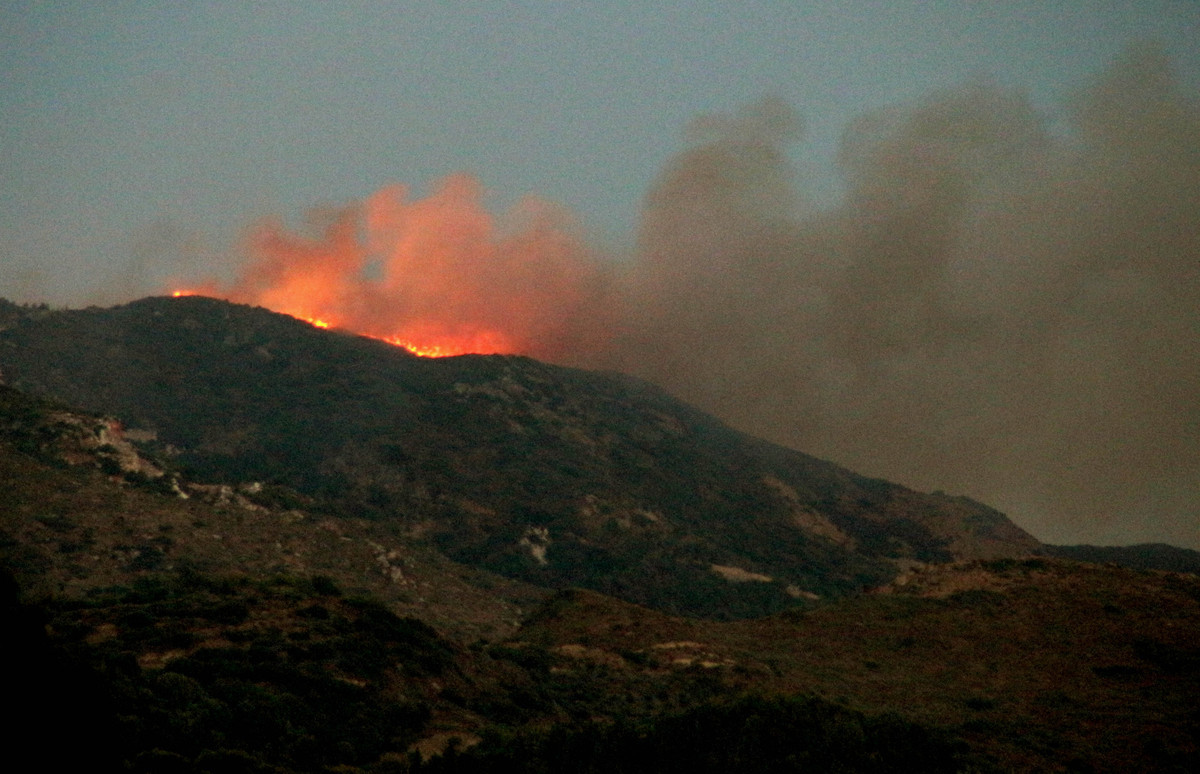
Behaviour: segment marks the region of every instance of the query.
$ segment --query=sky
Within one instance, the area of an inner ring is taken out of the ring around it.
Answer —
[[[574,365],[621,368],[653,380],[742,428],[902,484],[966,494],[1002,508],[1038,537],[1055,542],[1121,543],[1159,540],[1200,549],[1200,368],[1188,351],[1197,327],[1195,158],[1196,99],[1200,84],[1200,4],[1193,2],[787,2],[3,3],[0,7],[0,297],[63,306],[117,303],[183,285],[280,309],[296,294],[298,266],[330,290],[310,313],[375,331],[384,308],[456,316],[505,335],[521,351]]]

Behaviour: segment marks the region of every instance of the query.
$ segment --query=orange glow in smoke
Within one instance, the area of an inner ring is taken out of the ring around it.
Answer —
[[[246,258],[233,283],[192,283],[202,291],[177,290],[172,295],[202,294],[263,307],[296,317],[322,328],[336,328],[383,340],[425,357],[467,354],[522,354],[554,360],[603,346],[614,311],[602,292],[608,280],[578,234],[571,218],[554,205],[529,198],[505,214],[499,223],[482,205],[483,188],[467,174],[448,177],[427,198],[410,200],[403,186],[385,188],[358,205],[312,215],[308,234],[288,230],[277,220],[261,221],[248,231],[242,248]]]
[[[479,331],[468,334],[435,334],[428,331],[420,332],[415,330],[402,336],[376,336],[369,334],[359,334],[370,338],[374,338],[405,349],[413,354],[423,357],[446,357],[467,354],[501,354],[514,351],[514,346],[503,334],[493,331]],[[325,329],[333,327],[328,321],[311,317],[298,317],[315,327]]]
[[[466,336],[462,335],[435,336],[418,339],[411,339],[398,336],[385,337],[381,339],[393,345],[402,347],[414,354],[424,357],[445,357],[466,354],[502,354],[514,352],[515,348],[502,334],[492,331],[480,331]]]
[[[461,349],[453,345],[422,345],[394,338],[383,339],[396,346],[402,347],[411,353],[423,357],[444,357],[476,353],[473,349]]]

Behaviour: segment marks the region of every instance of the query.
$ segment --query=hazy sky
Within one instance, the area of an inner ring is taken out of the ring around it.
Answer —
[[[913,487],[964,493],[999,507],[1044,541],[1107,543],[1165,541],[1200,549],[1200,60],[1200,3],[1192,1],[888,2],[125,3],[2,3],[0,7],[0,297],[59,305],[111,304],[185,284],[222,295],[380,335],[457,331],[494,334],[528,355],[636,373],[756,434]],[[322,207],[325,232],[304,227],[306,213]]]
[[[251,219],[270,213],[296,219],[310,207],[361,198],[385,184],[401,181],[419,192],[439,177],[461,170],[477,175],[500,208],[529,193],[566,205],[601,241],[620,247],[630,243],[640,202],[657,171],[679,147],[684,127],[697,115],[729,110],[771,94],[795,106],[808,127],[805,140],[790,149],[809,193],[826,202],[841,190],[833,168],[837,142],[848,121],[860,113],[977,78],[1027,89],[1036,105],[1051,111],[1133,39],[1159,39],[1194,84],[1200,71],[1200,4],[1187,0],[1160,2],[930,2],[590,2],[195,2],[5,2],[0,13],[0,296],[59,304],[112,301],[156,289],[174,263],[222,254]]]

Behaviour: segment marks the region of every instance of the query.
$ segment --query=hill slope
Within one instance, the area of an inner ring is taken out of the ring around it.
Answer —
[[[0,515],[0,560],[31,598],[78,598],[113,585],[129,586],[149,573],[187,572],[255,578],[325,576],[349,593],[373,595],[400,614],[418,617],[458,640],[492,639],[511,633],[525,614],[547,596],[547,591],[454,563],[436,551],[399,536],[385,523],[355,518],[338,518],[307,509],[312,502],[287,491],[196,485],[175,474],[152,478],[154,462],[140,457],[113,432],[113,420],[81,413],[0,386]]]
[[[318,329],[288,316],[205,298],[149,298],[117,308],[11,314],[0,336],[0,372],[11,386],[119,417],[128,429],[197,480],[287,486],[315,499],[331,512],[381,520],[407,535],[420,535],[455,560],[543,586],[583,586],[672,612],[719,617],[751,616],[884,583],[905,563],[1026,555],[1040,545],[1001,514],[964,498],[924,495],[741,434],[649,385],[626,377],[561,368],[518,357],[480,355],[428,360],[375,340]]]
[[[1200,552],[1164,544],[1140,544],[1128,546],[1045,545],[1041,553],[1061,558],[1096,563],[1109,563],[1136,569],[1155,570],[1182,573],[1200,574]]]
[[[0,388],[0,570],[12,570],[25,593],[0,576],[0,639],[10,704],[21,709],[15,740],[43,738],[36,731],[66,723],[94,730],[71,745],[28,751],[49,764],[135,771],[481,771],[540,766],[549,771],[663,770],[655,761],[687,761],[693,771],[757,771],[762,761],[853,771],[1195,771],[1199,754],[1200,590],[1195,577],[1037,558],[914,565],[877,592],[761,619],[721,622],[676,617],[589,591],[565,591],[545,602],[545,592],[446,560],[418,535],[393,529],[406,515],[368,519],[322,513],[317,500],[283,488],[197,486],[123,439],[116,422]],[[441,751],[455,737],[472,749],[419,764],[408,753]]]

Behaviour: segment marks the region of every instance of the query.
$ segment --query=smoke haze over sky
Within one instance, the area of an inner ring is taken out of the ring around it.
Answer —
[[[0,296],[59,304],[112,303],[163,290],[176,280],[277,309],[302,296],[315,308],[282,309],[385,335],[397,333],[396,310],[447,336],[464,321],[523,352],[570,364],[618,368],[649,378],[748,431],[910,486],[967,494],[1002,509],[1047,542],[1168,542],[1200,549],[1200,52],[1200,10],[1194,3],[1008,3],[996,6],[949,3],[740,4],[508,3],[494,13],[450,11],[438,4],[204,4],[198,9],[149,4],[8,6],[1,13]]]

